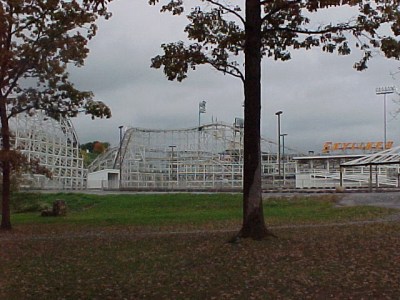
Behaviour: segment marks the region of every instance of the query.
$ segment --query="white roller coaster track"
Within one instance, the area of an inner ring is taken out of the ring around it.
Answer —
[[[10,128],[12,132],[13,140],[13,148],[18,149],[27,156],[28,160],[35,159],[39,159],[41,165],[50,170],[53,176],[52,180],[47,179],[42,175],[25,175],[25,182],[24,184],[32,188],[76,189],[80,189],[85,187],[85,183],[86,171],[83,166],[83,160],[80,154],[78,138],[72,123],[69,119],[63,118],[56,120],[45,115],[41,111],[37,111],[32,116],[25,114],[20,114],[10,119]]]
[[[130,128],[126,130],[121,143],[121,147],[112,148],[104,154],[98,157],[89,167],[89,172],[94,172],[106,169],[121,169],[121,187],[126,188],[204,188],[240,188],[242,184],[243,140],[243,129],[222,123],[214,123],[186,129],[165,130],[136,128]],[[268,170],[269,173],[276,168],[276,143],[262,138],[261,145],[263,156],[263,170]]]

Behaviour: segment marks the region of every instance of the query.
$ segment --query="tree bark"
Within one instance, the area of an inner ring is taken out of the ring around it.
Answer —
[[[7,116],[7,112],[6,99],[1,97],[0,102],[0,113],[1,125],[2,143],[3,157],[1,157],[2,177],[2,210],[1,229],[5,230],[9,230],[13,227],[11,225],[10,214],[10,187],[11,183],[10,179],[11,175],[11,167],[10,162],[8,157],[10,149],[10,136],[9,125]]]
[[[246,0],[245,51],[245,79],[244,90],[245,98],[244,143],[244,161],[243,184],[243,225],[237,237],[245,238],[262,239],[270,234],[265,224],[263,212],[262,199],[261,172],[260,122],[261,114],[261,9],[260,0]]]

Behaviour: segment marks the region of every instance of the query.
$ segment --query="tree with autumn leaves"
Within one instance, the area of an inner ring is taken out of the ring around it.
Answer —
[[[108,0],[5,0],[0,2],[0,104],[1,136],[2,144],[0,154],[0,162],[2,173],[2,212],[1,229],[11,229],[10,214],[10,175],[23,164],[23,159],[16,149],[12,149],[12,133],[9,126],[9,120],[19,114],[23,113],[34,114],[36,110],[41,110],[53,118],[72,117],[82,111],[95,117],[111,117],[110,109],[102,102],[94,100],[92,92],[80,91],[69,81],[68,66],[82,66],[88,53],[87,43],[96,33],[97,28],[94,22],[100,17],[109,18],[106,5]]]
[[[361,55],[359,60],[355,62],[354,68],[360,71],[366,69],[368,60],[373,56],[374,51],[379,51],[389,58],[400,59],[400,44],[398,38],[400,34],[400,16],[399,1],[373,0],[369,1],[357,0],[329,0],[323,1],[309,0],[280,0],[276,1],[260,0],[245,0],[242,7],[237,1],[205,0],[190,1],[196,4],[187,15],[188,25],[183,29],[187,33],[188,43],[182,41],[162,44],[163,54],[153,57],[151,67],[162,68],[168,79],[180,81],[185,79],[189,70],[194,70],[201,65],[208,65],[221,72],[238,78],[243,83],[245,103],[243,195],[243,223],[240,231],[235,238],[248,238],[261,239],[271,234],[265,224],[262,203],[261,176],[260,124],[261,100],[261,59],[267,57],[282,61],[289,60],[291,51],[301,49],[321,48],[322,51],[347,55],[355,48]],[[174,15],[184,14],[186,1],[182,0],[149,0],[150,5],[161,5],[161,12],[170,12]],[[338,22],[333,11],[331,20],[327,20],[324,24],[313,22],[314,18],[322,11],[329,12],[336,7],[351,13],[352,17],[345,21]]]
[[[81,155],[83,159],[84,163],[84,166],[87,167],[100,155],[104,153],[110,146],[109,142],[105,142],[93,141],[94,142],[89,142],[80,145]]]

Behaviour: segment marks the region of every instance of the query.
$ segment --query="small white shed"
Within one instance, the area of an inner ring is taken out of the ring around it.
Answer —
[[[106,169],[94,172],[88,174],[87,181],[87,188],[90,189],[117,189],[119,186],[119,170],[113,169]]]

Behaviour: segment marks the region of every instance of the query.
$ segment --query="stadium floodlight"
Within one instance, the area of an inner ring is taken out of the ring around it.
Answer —
[[[383,111],[384,117],[384,149],[386,149],[386,144],[387,140],[386,138],[387,134],[387,130],[386,111],[386,95],[389,94],[393,94],[396,90],[394,86],[388,86],[386,87],[382,87],[376,88],[376,95],[384,95],[384,107]]]
[[[389,86],[387,87],[382,87],[376,88],[376,93],[377,95],[384,94],[391,94],[395,92],[396,90],[397,89],[393,86]]]
[[[200,117],[202,113],[206,113],[206,101],[203,101],[199,102],[199,120],[198,125],[200,131]]]

